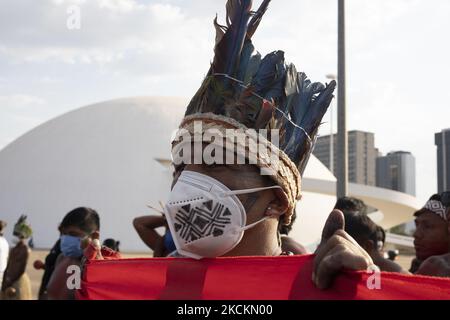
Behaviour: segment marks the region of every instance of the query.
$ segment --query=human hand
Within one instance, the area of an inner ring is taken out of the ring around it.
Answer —
[[[349,234],[344,231],[345,221],[343,213],[339,210],[333,210],[326,221],[322,234],[321,242],[315,253],[313,274],[312,279],[316,286],[320,289],[325,289],[331,286],[333,280],[343,269],[358,270],[367,270],[369,266],[373,266],[373,262],[370,256]]]

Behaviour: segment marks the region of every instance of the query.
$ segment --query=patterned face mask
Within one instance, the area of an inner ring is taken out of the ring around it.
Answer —
[[[245,231],[268,218],[266,217],[250,225],[246,225],[246,212],[241,202],[236,195],[257,192],[269,189],[282,188],[277,186],[232,191],[220,182],[213,178],[199,173],[185,170],[180,176],[171,193],[165,208],[165,215],[178,252],[182,255],[196,259],[200,259],[204,257],[216,257],[221,256],[233,249],[241,240]]]

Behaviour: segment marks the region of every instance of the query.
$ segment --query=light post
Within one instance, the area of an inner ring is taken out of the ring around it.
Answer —
[[[348,192],[348,145],[346,125],[346,75],[345,26],[345,0],[338,0],[338,117],[337,150],[337,196],[338,198],[347,196]]]
[[[329,168],[331,173],[335,176],[336,176],[334,168],[334,134],[333,129],[334,129],[333,125],[334,121],[333,116],[333,103],[332,101],[329,109],[330,111],[330,139],[329,154],[330,152],[329,159]],[[337,78],[335,74],[329,74],[325,77],[330,80],[336,80]]]

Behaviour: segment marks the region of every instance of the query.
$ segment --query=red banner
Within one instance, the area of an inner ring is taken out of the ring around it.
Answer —
[[[405,275],[390,273],[371,274],[366,272],[344,272],[337,277],[329,290],[318,290],[311,281],[313,258],[312,254],[305,256],[255,257],[242,257],[207,259],[198,261],[190,259],[176,258],[127,259],[111,260],[94,260],[87,263],[83,272],[82,287],[77,293],[77,299],[152,300],[160,299],[171,300],[300,300],[322,299],[333,300],[413,300],[442,299],[450,300],[450,279]],[[379,285],[374,280],[378,275],[380,280]]]

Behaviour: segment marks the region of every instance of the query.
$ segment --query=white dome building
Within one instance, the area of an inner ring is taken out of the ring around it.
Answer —
[[[144,251],[148,250],[135,232],[132,223],[134,217],[154,213],[147,208],[147,203],[157,207],[159,201],[165,201],[170,189],[172,174],[169,164],[170,154],[170,140],[184,113],[187,100],[179,98],[143,97],[121,99],[99,103],[75,110],[47,122],[24,135],[0,151],[0,219],[7,221],[6,237],[11,239],[12,225],[21,214],[27,214],[34,231],[33,241],[37,248],[50,248],[58,237],[57,227],[64,215],[75,207],[84,206],[91,207],[98,211],[101,217],[101,239],[111,237],[120,240],[122,251]],[[304,196],[297,209],[298,218],[291,235],[305,245],[311,245],[319,239],[324,222],[335,202],[334,190],[335,178],[315,157],[311,156],[304,177]],[[359,187],[350,185],[350,191],[370,204],[375,202],[378,209],[384,203],[387,210],[391,204],[395,205],[396,218],[385,225],[386,216],[378,212],[378,219],[384,227],[390,227],[408,220],[409,215],[417,206],[415,198],[396,192],[364,187],[362,194],[358,194]]]

